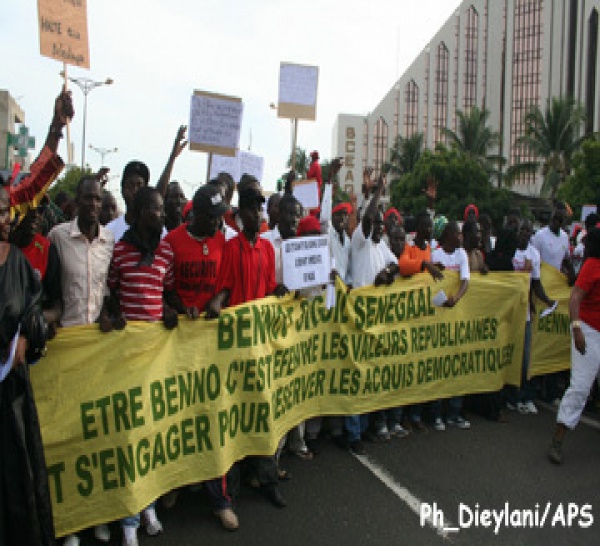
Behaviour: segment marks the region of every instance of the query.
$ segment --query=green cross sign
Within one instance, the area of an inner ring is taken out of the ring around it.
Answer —
[[[9,143],[8,141],[9,146],[13,146],[17,151],[19,157],[23,158],[27,156],[29,149],[35,148],[35,138],[29,136],[29,130],[27,126],[22,125],[19,130],[18,134],[9,134],[8,137]]]

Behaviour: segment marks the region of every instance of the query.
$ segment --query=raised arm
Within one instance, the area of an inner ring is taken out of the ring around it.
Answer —
[[[373,222],[377,211],[382,193],[386,185],[385,177],[380,176],[377,183],[376,190],[367,208],[364,213],[361,223],[364,237],[367,238],[371,236]]]
[[[168,185],[171,177],[174,164],[176,160],[187,145],[186,134],[187,126],[181,125],[178,129],[176,137],[174,141],[171,153],[163,171],[157,183],[156,188],[160,193],[164,200]]]

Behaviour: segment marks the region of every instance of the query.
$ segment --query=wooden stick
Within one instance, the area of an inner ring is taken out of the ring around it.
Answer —
[[[66,125],[66,130],[67,138],[66,142],[67,146],[67,160],[69,165],[73,165],[72,148],[71,144],[70,127],[70,120],[71,119],[67,118]],[[64,85],[63,87],[64,91],[68,91],[68,85],[67,64],[63,62],[63,71]]]

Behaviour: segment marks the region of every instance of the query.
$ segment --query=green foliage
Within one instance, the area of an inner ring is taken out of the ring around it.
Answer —
[[[49,190],[48,193],[53,200],[60,191],[64,191],[73,198],[75,195],[75,190],[78,182],[82,176],[92,174],[91,168],[87,167],[82,171],[80,167],[74,166],[66,171],[64,175],[54,182],[54,183]]]
[[[296,149],[296,153],[294,169],[297,175],[300,179],[304,179],[308,170],[310,166],[310,158],[307,152],[304,148],[298,146]],[[287,167],[292,167],[292,155],[291,153],[287,163]]]
[[[392,181],[391,196],[392,205],[401,210],[415,214],[426,209],[427,199],[423,192],[427,185],[427,179],[432,176],[438,183],[437,189],[436,212],[445,215],[450,219],[462,220],[465,206],[470,203],[476,204],[480,212],[489,212],[495,225],[499,225],[510,207],[511,197],[506,190],[495,188],[490,184],[489,175],[477,159],[464,154],[455,149],[449,150],[440,145],[435,152],[425,150],[415,165],[414,171]]]
[[[557,194],[560,199],[569,203],[573,210],[575,218],[580,218],[582,205],[589,204],[600,204],[600,141],[596,140],[585,140],[582,145],[581,152],[573,156],[573,164],[574,172],[559,189]]]
[[[399,135],[396,139],[394,146],[390,150],[390,161],[384,165],[384,172],[392,176],[400,176],[404,174],[412,172],[423,150],[424,136],[422,133],[417,133],[409,137],[405,138]]]
[[[532,106],[525,117],[526,133],[515,144],[523,146],[537,157],[537,161],[524,163],[513,167],[510,174],[513,178],[524,172],[540,168],[543,177],[542,194],[552,198],[556,197],[558,190],[571,172],[571,162],[574,154],[580,147],[585,137],[580,137],[582,125],[585,120],[585,114],[582,106],[570,98],[554,97],[547,103],[544,112],[536,105]]]

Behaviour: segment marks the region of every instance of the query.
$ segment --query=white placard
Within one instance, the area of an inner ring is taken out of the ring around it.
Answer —
[[[317,95],[318,67],[293,64],[281,63],[280,68],[279,93],[279,103],[287,103],[306,106],[315,106]]]
[[[190,118],[188,129],[188,138],[191,149],[216,153],[223,155],[234,156],[239,146],[243,109],[243,104],[239,99],[202,92],[195,92],[191,99]]]
[[[319,216],[321,223],[325,223],[330,221],[332,216],[332,184],[327,182],[324,186],[323,197],[320,208],[320,216]]]
[[[595,205],[583,205],[582,207],[581,218],[581,222],[585,222],[586,219],[588,215],[593,213],[597,213],[597,206]]]
[[[238,156],[222,156],[218,154],[213,154],[212,156],[210,168],[210,179],[216,179],[219,173],[224,172],[230,174],[236,183],[239,182],[240,175],[239,168],[239,160]]]
[[[262,183],[264,163],[264,158],[246,151],[240,151],[238,155],[239,157],[239,169],[240,177],[244,174],[248,174],[257,178]]]
[[[293,194],[305,209],[315,208],[319,207],[319,199],[318,184],[316,180],[301,180],[293,182]]]
[[[235,156],[231,157],[213,154],[210,169],[210,178],[213,179],[217,177],[219,173],[224,172],[229,173],[237,184],[243,174],[248,174],[255,177],[262,183],[264,163],[264,158],[249,152],[242,151],[238,151]]]
[[[283,241],[282,250],[283,282],[288,289],[297,290],[329,283],[331,269],[328,236],[312,236],[310,237],[300,237]]]

